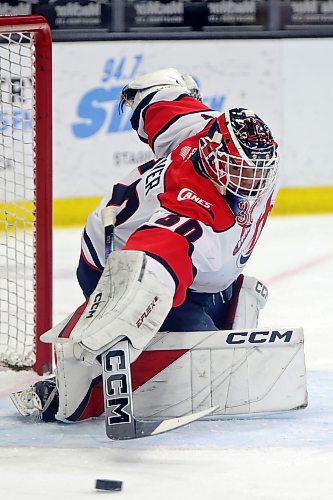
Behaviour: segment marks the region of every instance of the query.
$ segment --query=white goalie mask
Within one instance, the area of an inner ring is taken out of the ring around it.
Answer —
[[[242,108],[236,108],[228,111],[220,116],[215,124],[216,130],[211,138],[207,136],[200,139],[199,150],[203,169],[205,174],[225,190],[244,198],[260,196],[273,185],[277,177],[279,157],[277,153],[277,146],[267,125],[252,111]]]

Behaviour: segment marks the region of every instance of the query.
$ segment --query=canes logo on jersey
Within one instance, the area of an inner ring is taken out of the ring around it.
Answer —
[[[199,205],[200,205],[207,209],[211,209],[212,205],[212,204],[206,201],[201,198],[194,192],[190,189],[188,188],[184,188],[182,189],[181,189],[177,197],[177,201],[189,200],[193,201]]]

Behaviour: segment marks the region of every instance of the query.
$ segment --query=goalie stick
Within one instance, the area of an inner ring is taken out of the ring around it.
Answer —
[[[216,411],[218,406],[211,407],[201,411],[175,418],[163,419],[151,421],[147,420],[142,420],[135,418],[134,414],[131,370],[129,354],[129,341],[125,339],[117,343],[102,354],[103,386],[106,434],[110,439],[117,440],[131,439],[155,435],[169,431],[185,425],[208,415]],[[113,240],[114,232],[115,216],[114,207],[108,206],[102,210],[102,217],[105,235],[105,253],[106,261],[113,249],[114,245]]]

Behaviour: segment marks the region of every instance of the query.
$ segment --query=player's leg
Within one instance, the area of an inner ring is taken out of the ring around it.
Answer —
[[[213,295],[213,299],[210,306],[207,311],[216,326],[218,330],[225,330],[247,328],[257,328],[260,310],[265,306],[268,295],[267,287],[263,283],[257,279],[249,276],[240,275],[231,286],[222,292]]]
[[[60,409],[66,408],[66,416],[61,409],[61,416],[69,422],[87,419],[100,416],[104,412],[102,382],[102,369],[98,363],[94,366],[88,366],[78,362],[74,357],[72,345],[60,345],[55,345],[55,349],[57,366],[55,375],[35,383],[28,389],[13,394],[11,398],[20,413],[25,416],[33,416],[48,422],[55,421],[59,408],[59,388],[61,401]],[[101,270],[96,266],[91,265],[83,256],[83,248],[82,250],[77,271],[77,279],[85,297],[89,297],[96,287],[101,276]]]
[[[49,422],[60,420],[70,423],[88,419],[100,416],[104,411],[104,404],[102,384],[102,371],[100,363],[89,367],[77,361],[73,354],[73,346],[60,344],[55,347],[57,359],[57,366],[55,375],[39,381],[27,389],[12,394],[11,398],[20,413],[24,416],[32,416],[44,421]]]
[[[180,306],[176,308],[172,308],[159,331],[208,331],[247,328],[257,328],[260,310],[265,306],[268,295],[267,287],[263,283],[257,279],[249,276],[240,275],[227,289],[218,293],[199,293],[188,290],[185,302]]]
[[[186,296],[184,303],[180,306],[171,309],[160,329],[160,331],[197,331],[218,330],[209,312],[210,308],[213,306],[214,294],[203,293],[199,293],[188,290]]]
[[[75,358],[72,345],[60,345],[55,347],[57,352],[57,376],[60,395],[60,408],[58,412],[58,396],[57,391],[51,391],[49,381],[46,382],[45,390],[39,385],[19,394],[21,399],[14,401],[19,410],[22,414],[36,414],[45,420],[52,420],[52,411],[54,416],[56,412],[59,420],[70,422],[100,416],[103,411],[103,404],[101,382],[101,368],[97,360],[93,366],[88,366],[80,362]],[[233,328],[253,327],[257,326],[259,310],[264,305],[268,290],[257,279],[241,276],[233,285],[223,292],[216,294],[197,293],[189,290],[184,303],[179,307],[171,309],[159,331],[211,331],[220,329]],[[96,287],[101,275],[100,270],[92,266],[81,256],[77,273],[80,285],[85,295],[90,295]],[[22,412],[22,406],[27,403],[29,397],[29,405],[26,413]]]
[[[108,259],[107,265],[98,282],[97,287],[87,302],[62,323],[45,334],[55,346],[57,363],[56,374],[59,397],[59,407],[55,419],[65,422],[71,422],[97,416],[102,412],[101,406],[92,404],[92,394],[102,372],[101,366],[98,360],[101,354],[124,338],[129,341],[132,362],[136,358],[155,335],[170,309],[172,302],[172,293],[164,283],[147,266],[147,258],[143,252],[126,251],[122,252],[113,252]],[[43,408],[38,404],[35,409],[40,410],[38,414],[43,418]],[[24,394],[20,394],[22,405],[17,405],[19,409],[24,406]],[[32,411],[20,412],[27,415]]]
[[[87,365],[78,361],[74,355],[73,344],[59,344],[55,346],[56,350],[57,362],[56,374],[59,397],[59,406],[56,413],[56,419],[65,422],[75,422],[100,416],[104,411],[104,402],[101,382],[102,378],[102,369],[98,360],[92,365]]]
[[[234,287],[232,283],[226,290],[217,293],[211,294],[211,298],[207,312],[211,318],[215,325],[216,329],[221,330],[225,328],[226,321],[228,317],[230,308],[230,304],[233,294],[233,289]]]
[[[85,297],[89,297],[95,289],[101,276],[102,271],[96,267],[92,267],[84,258],[81,254],[78,266],[76,273],[78,282],[82,290]]]
[[[27,390],[13,395],[13,401],[22,415],[33,415],[46,421],[59,420],[67,422],[74,422],[100,416],[104,412],[101,379],[102,370],[98,361],[92,366],[86,365],[78,361],[74,356],[72,344],[60,344],[55,346],[57,362],[56,374],[58,390],[55,386],[55,377],[53,381],[52,389],[56,389],[51,393],[50,383],[47,379],[43,390],[43,381],[39,382]],[[214,308],[215,315],[221,317],[226,305],[218,301],[219,294],[210,294],[188,291],[185,302],[179,307],[171,309],[159,331],[207,331],[218,330],[209,312]],[[80,283],[85,295],[94,282],[98,282],[100,274],[96,272],[92,273],[90,266],[82,259],[79,266]],[[50,397],[53,401],[50,408]],[[27,408],[27,398],[29,398],[29,403]]]

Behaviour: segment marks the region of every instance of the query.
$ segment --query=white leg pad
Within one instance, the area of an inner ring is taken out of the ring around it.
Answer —
[[[59,408],[55,418],[60,421],[69,423],[78,419],[68,420],[78,409],[83,402],[90,388],[91,384],[94,379],[102,374],[102,366],[97,362],[93,365],[88,365],[78,362],[73,353],[73,344],[57,344],[55,348],[57,360],[57,367],[56,371],[57,383],[59,394]]]
[[[258,325],[259,311],[265,307],[268,296],[268,291],[266,286],[256,278],[248,276],[244,276],[242,285],[237,298],[231,300],[236,300],[234,318],[232,324],[232,329],[251,328],[256,328]]]
[[[133,384],[138,388],[133,392],[135,415],[139,418],[172,418],[218,405],[219,409],[210,418],[224,418],[232,416],[247,416],[287,411],[307,407],[306,373],[304,351],[304,337],[302,328],[276,328],[264,330],[251,329],[203,332],[173,332],[157,333],[140,358],[131,367]],[[155,366],[155,375],[149,376],[145,366]]]

